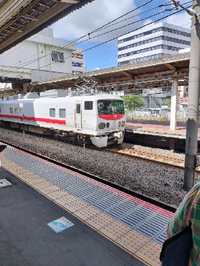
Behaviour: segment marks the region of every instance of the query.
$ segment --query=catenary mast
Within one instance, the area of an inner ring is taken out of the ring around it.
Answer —
[[[188,112],[187,127],[186,136],[185,157],[185,161],[184,184],[184,189],[189,190],[193,187],[195,183],[196,165],[197,148],[198,130],[198,124],[199,102],[200,76],[200,0],[193,0],[193,10],[185,10],[192,16],[191,35],[191,43],[190,56],[189,77],[188,100]]]

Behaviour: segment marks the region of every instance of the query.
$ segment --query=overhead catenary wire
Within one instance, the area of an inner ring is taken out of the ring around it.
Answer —
[[[40,56],[40,57],[27,62],[22,64],[22,62],[16,66],[16,68],[21,66],[22,67],[26,66],[36,61],[40,60],[45,57],[51,54],[45,54],[44,56]],[[128,12],[129,13],[134,11],[138,9],[142,6],[146,5],[152,1],[149,1]],[[154,9],[159,8],[162,6],[162,5],[157,5],[159,6],[157,6],[146,11],[145,13]],[[73,42],[72,44],[63,46],[62,47],[60,46],[62,48],[67,47],[65,48],[70,48],[70,47],[75,44]],[[88,36],[86,35],[88,34],[84,35],[76,39],[76,41],[80,40],[85,37]],[[104,26],[102,26],[100,27],[93,31],[93,32],[97,31],[101,28],[103,29]],[[117,20],[118,18],[114,20],[113,20],[110,22],[104,25],[112,24],[112,22]],[[164,6],[169,5],[170,2],[168,1],[167,3],[163,4],[163,5]],[[88,40],[83,40],[83,41],[76,43],[78,44],[82,43]],[[119,17],[120,18],[126,15],[127,13]],[[97,37],[95,36],[93,37],[91,38],[93,39]],[[42,68],[46,66],[47,66],[47,65],[40,67]],[[103,33],[102,35],[106,34],[107,33]],[[57,49],[56,52],[60,50],[58,49]],[[102,34],[98,35],[98,36],[102,36],[100,35]],[[118,29],[117,27],[116,31]],[[127,25],[123,26],[124,27]],[[143,11],[142,13],[144,13]],[[138,15],[140,15],[139,13]],[[146,17],[145,19],[147,19]],[[50,65],[49,63],[48,65]]]
[[[69,48],[75,44],[73,43],[75,43],[84,38],[87,38],[88,41],[88,35],[89,35],[104,28],[105,26],[110,27],[107,25],[112,24],[112,22],[117,20],[141,8],[153,1],[154,0],[150,0],[133,9],[117,18],[105,24],[89,33],[86,34],[80,37],[74,39],[69,42],[72,44],[66,45],[67,44],[63,43],[64,46],[61,44],[59,49],[55,50],[57,53],[60,49],[65,48]],[[35,56],[38,56],[38,54],[34,54],[36,55],[33,55],[24,60],[23,61],[27,60]],[[19,63],[21,64],[17,64],[16,67],[22,66],[22,67],[27,65],[22,65],[22,62]],[[40,58],[35,59],[33,60],[38,60],[50,54],[46,54],[46,55],[40,57]],[[28,61],[28,65],[30,62],[33,63],[31,62],[33,61]],[[35,39],[37,37],[36,35]]]
[[[55,53],[56,52],[60,51],[60,49],[65,48],[69,48],[74,45],[73,41],[78,41],[86,37],[87,37],[87,39],[76,43],[76,44],[80,44],[88,40],[88,34],[86,34],[82,36],[71,41],[69,45],[67,45],[61,46],[62,45],[61,43],[60,48],[59,49],[55,49]],[[21,62],[15,66],[16,68],[19,67],[24,67],[36,61],[38,61],[45,57],[50,55],[50,53],[39,57],[39,58],[37,57],[37,58],[27,62],[28,63],[23,63]],[[150,3],[153,0],[146,2],[143,4],[135,8],[130,11],[106,24],[104,24],[107,25],[128,14],[129,13],[133,12],[138,9]],[[159,5],[150,9],[145,11],[138,14],[136,15],[138,16],[144,13],[146,13],[153,10],[154,9],[160,8],[163,5],[164,7],[167,3],[167,6],[170,2],[169,1],[165,3],[166,4]],[[91,34],[97,31],[99,31],[100,28],[103,29],[104,25],[89,33]],[[92,39],[96,38],[95,36],[93,37],[90,38]],[[42,66],[42,68],[44,67],[46,66]],[[98,35],[101,36],[101,35],[102,34]],[[103,33],[102,35],[104,35]],[[34,55],[36,56],[38,55]]]
[[[155,16],[166,12],[167,11],[163,11],[158,13],[147,17],[133,22],[111,30],[92,37],[91,39],[93,39],[117,30],[131,25],[138,22],[151,18]],[[86,52],[99,46],[112,41],[124,35],[123,33],[122,35],[118,36],[101,43],[91,47],[85,50],[85,52]],[[140,29],[149,25],[153,23],[161,20],[182,11],[182,9],[180,10],[175,12],[164,17],[158,19],[153,22],[149,23],[138,28],[137,29]],[[28,62],[22,66],[22,67],[32,63],[39,60],[48,55],[45,55],[41,57]],[[165,5],[170,3],[168,1],[166,4],[160,5],[150,9],[150,10],[155,9],[162,6],[167,6]],[[53,62],[40,67],[43,68],[56,62]],[[76,39],[79,40],[84,37],[88,35],[87,34],[79,38]],[[78,44],[85,42],[86,40],[82,41],[77,43]],[[70,56],[66,57],[64,58],[66,59],[72,57]],[[136,29],[128,32],[129,33],[135,31]],[[190,1],[185,3],[184,4],[184,5],[190,2],[192,1]],[[101,28],[103,29],[103,26],[99,28],[97,30]],[[146,4],[150,2],[149,0]],[[147,11],[146,12],[142,12],[142,13],[146,13]],[[72,74],[70,73],[65,73],[68,74]],[[17,68],[19,65],[16,66],[16,67]],[[115,18],[114,22],[116,20]],[[5,72],[4,76],[6,74]],[[73,45],[75,44],[70,44]],[[95,32],[94,30],[93,32]]]
[[[138,29],[132,30],[126,33],[127,34],[135,31],[139,29],[141,29],[150,25],[161,20],[178,13],[182,11],[182,10],[183,9],[179,10],[173,13],[158,19],[154,21],[142,26],[137,28]],[[96,45],[89,48],[83,51],[86,52],[97,47],[107,43],[113,41],[118,38],[123,36],[125,34],[122,34],[122,35],[114,37],[108,40]],[[99,37],[101,35],[97,35],[97,36],[92,37],[92,39],[95,38]],[[154,16],[155,16],[159,14],[154,14],[154,15],[147,17],[150,18]],[[161,12],[160,13],[160,14],[165,12],[167,11],[163,11]],[[137,22],[132,22],[134,23],[130,23],[129,25],[135,23]],[[69,58],[70,57],[65,57],[65,59]],[[42,67],[48,66],[49,65],[46,65]],[[123,26],[121,27],[126,27],[124,26]],[[78,43],[79,44],[82,42]],[[145,19],[147,19],[146,17]],[[142,20],[144,20],[143,18]],[[139,21],[141,21],[140,19]],[[106,34],[105,32],[104,34]]]

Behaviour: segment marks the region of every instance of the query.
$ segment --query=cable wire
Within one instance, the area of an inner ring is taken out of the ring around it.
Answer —
[[[155,16],[166,12],[167,11],[162,11],[158,13],[150,16],[146,18],[141,19],[137,21],[127,24],[117,28],[95,36],[90,39],[93,39],[109,33],[123,28],[131,25],[138,22],[151,18]],[[149,23],[138,28],[134,30],[129,31],[127,34],[136,30],[141,29],[151,24],[159,21],[163,19],[178,13],[182,11],[182,9],[175,12],[164,17],[158,19],[153,22]],[[91,47],[85,50],[85,52],[86,52],[99,46],[112,41],[124,35],[123,33],[122,35],[118,36],[101,43]],[[118,18],[100,27],[91,33],[98,31],[101,29],[105,29],[103,27],[124,16],[126,15],[124,14]],[[22,66],[26,66],[47,56],[47,55],[45,55],[43,56],[28,62],[24,65]],[[149,11],[157,8],[162,6],[166,6],[169,2],[165,3],[167,4],[163,4],[150,9],[147,11],[141,12],[141,14],[145,13]],[[142,6],[146,5],[147,4],[152,1],[149,1],[147,2],[135,9],[134,10],[134,11]],[[80,37],[75,40],[79,40],[84,37],[88,36],[87,34]],[[43,68],[54,63],[53,61],[52,63],[43,66],[40,68]],[[76,43],[79,44],[85,42],[85,40],[83,41]],[[64,58],[66,59],[72,57],[70,56],[66,57]],[[190,2],[192,1],[190,1],[185,3],[184,4],[184,5]],[[15,67],[17,67],[22,64],[20,62],[20,64]],[[133,10],[129,12],[127,13],[133,12]],[[74,43],[69,46],[74,45]],[[4,75],[7,73],[8,73],[7,71]],[[63,46],[62,48],[64,48]],[[51,54],[47,54],[49,55]]]

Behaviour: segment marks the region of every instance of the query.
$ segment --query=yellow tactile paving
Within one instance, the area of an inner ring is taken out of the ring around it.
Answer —
[[[77,199],[78,198],[76,198],[72,195],[66,192],[68,194],[61,196],[63,197],[58,197],[60,198],[55,199],[55,203],[60,204],[58,205],[63,205],[64,206],[67,202],[74,201]]]
[[[116,243],[117,242],[122,246],[129,251],[129,252],[134,253],[137,251],[150,241],[149,238],[148,238],[134,230],[132,230],[130,231],[118,239],[117,239]]]
[[[160,266],[161,264],[160,260],[159,259],[160,254],[162,246],[157,243],[153,241],[149,241],[145,246],[135,253],[136,256],[142,260],[150,265],[155,266]]]
[[[97,230],[99,230],[104,227],[115,221],[112,217],[109,216],[104,213],[100,212],[98,215],[94,216],[86,221],[87,223],[88,224],[93,227]]]
[[[48,194],[48,197],[52,199],[54,201],[61,198],[65,196],[67,196],[70,194],[68,193],[67,192],[63,190],[58,188],[58,190],[56,191],[54,191]]]
[[[28,184],[33,185],[33,187],[37,190],[41,191],[43,189],[48,187],[52,185],[50,182],[44,180],[43,182],[35,184],[31,184],[33,183],[27,181]]]
[[[84,221],[100,213],[100,211],[93,207],[87,204],[87,205],[85,208],[81,208],[81,209],[75,212],[74,211],[74,215],[75,215],[79,218]]]
[[[78,199],[75,200],[71,201],[70,201],[65,204],[64,203],[64,207],[63,205],[64,209],[72,213],[74,213],[83,208],[84,208],[88,206],[88,204]]]
[[[53,192],[55,192],[59,190],[59,188],[58,187],[54,185],[49,185],[51,186],[45,187],[41,190],[41,192],[43,195],[47,195]]]
[[[161,245],[158,244],[139,233],[127,226],[112,218],[104,213],[82,201],[65,191],[47,181],[10,161],[4,158],[2,162],[2,167],[9,172],[17,177],[30,186],[35,189],[46,197],[53,201],[64,209],[72,213],[77,217],[89,225],[94,228],[99,232],[112,240],[113,242],[122,247],[146,264],[152,266],[161,266],[159,259],[161,249]]]
[[[113,240],[116,240],[126,233],[131,230],[131,228],[123,224],[118,221],[114,221],[114,222],[105,227],[98,231],[100,231],[100,232]]]

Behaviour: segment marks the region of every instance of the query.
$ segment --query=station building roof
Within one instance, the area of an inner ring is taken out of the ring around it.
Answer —
[[[0,0],[0,54],[26,39],[37,33],[43,29],[69,14],[74,11],[95,0],[19,0]]]

